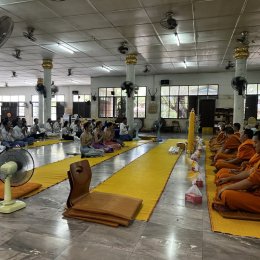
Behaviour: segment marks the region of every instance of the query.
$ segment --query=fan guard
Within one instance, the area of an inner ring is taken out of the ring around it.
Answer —
[[[13,161],[17,164],[17,171],[13,174],[11,176],[11,186],[15,187],[18,186],[22,185],[29,181],[33,174],[34,170],[34,162],[33,158],[29,152],[27,150],[19,148],[20,149],[10,149],[5,151],[0,154],[0,169],[3,164],[4,164],[8,162]],[[0,172],[0,179],[3,183],[5,180],[6,176]]]
[[[6,16],[2,16],[0,19],[0,47],[2,47],[8,39],[13,31],[14,23],[10,17]]]
[[[160,22],[161,26],[166,29],[171,30],[177,29],[176,28],[178,24],[176,20],[176,19],[173,18],[173,12],[168,12],[165,14],[165,18],[163,18]]]

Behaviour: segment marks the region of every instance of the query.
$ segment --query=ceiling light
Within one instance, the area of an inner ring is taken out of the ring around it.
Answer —
[[[108,72],[110,72],[112,69],[109,67],[105,65],[102,65],[102,68]]]
[[[185,69],[187,69],[187,65],[185,60],[184,62],[183,60]]]
[[[71,54],[75,53],[73,52],[75,51],[73,51],[67,47],[63,46],[65,45],[59,44],[58,45],[59,47],[65,51],[69,52]]]
[[[177,32],[174,33],[174,34],[176,38],[176,42],[177,46],[180,46],[180,42],[179,37]]]

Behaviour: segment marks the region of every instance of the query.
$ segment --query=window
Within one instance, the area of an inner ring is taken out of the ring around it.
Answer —
[[[259,84],[253,83],[255,84],[248,84],[246,90],[246,100],[247,100],[245,108],[247,109],[246,113],[245,113],[247,117],[254,116],[256,116],[258,121],[260,118],[260,84]],[[257,100],[257,104],[254,103],[256,102],[252,102],[253,95],[256,99]],[[250,101],[251,100],[251,102],[248,101]]]
[[[99,105],[98,103],[99,111],[99,117],[111,117],[109,118],[116,117],[122,117],[126,115],[126,95],[125,91],[120,88],[99,88]],[[138,91],[139,92],[135,94],[134,105],[134,117],[137,118],[145,118],[146,116],[146,87],[139,87]]]
[[[22,117],[26,116],[25,115],[25,105],[26,107],[25,99],[25,95],[14,95],[10,96],[4,95],[6,96],[0,96],[0,117],[1,115],[1,107],[5,105],[5,104],[2,103],[8,102],[17,103],[17,116]]]
[[[91,97],[92,96],[83,94],[81,95],[73,95],[73,102],[84,102],[91,101]]]
[[[55,95],[51,100],[51,120],[55,121],[57,118],[57,102],[64,102],[65,100],[65,96],[63,95]],[[39,95],[32,95],[32,99],[33,113],[33,119],[35,118],[39,118]]]
[[[207,85],[189,86],[184,85],[176,86],[161,86],[161,118],[172,118],[177,119],[184,118],[188,118],[188,114],[189,96],[218,96],[218,85],[212,85],[205,84]]]

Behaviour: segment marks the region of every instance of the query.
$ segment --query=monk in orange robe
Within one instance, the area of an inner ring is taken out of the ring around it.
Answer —
[[[218,170],[222,168],[237,169],[239,169],[243,161],[248,161],[255,153],[255,143],[252,139],[253,135],[253,131],[250,129],[245,129],[242,134],[240,138],[241,144],[238,148],[238,153],[237,153],[235,158],[231,159],[225,159],[227,160],[220,159],[216,162],[215,166]]]
[[[225,131],[227,137],[222,147],[222,148],[219,149],[214,158],[214,162],[215,162],[219,159],[228,159],[235,158],[238,148],[241,143],[240,138],[236,135],[234,133],[234,129],[231,127],[227,127],[226,126]]]
[[[240,136],[240,130],[241,126],[240,123],[234,123],[233,127],[234,131],[234,134],[238,136],[240,139],[241,134]]]
[[[218,150],[224,143],[226,138],[226,135],[224,129],[225,131],[225,126],[226,125],[222,124],[220,126],[220,131],[216,137],[211,139],[209,143],[210,150],[213,152]]]
[[[236,210],[249,212],[254,213],[260,213],[260,169],[255,169],[247,178],[235,183],[230,184],[223,187],[218,191],[217,196],[213,202],[212,207],[218,211],[225,210],[231,210],[235,211]]]
[[[255,153],[253,157],[248,161],[250,162],[245,161],[241,164],[240,169],[233,169],[223,168],[218,171],[215,177],[215,183],[218,184],[219,180],[225,178],[223,179],[227,178],[229,179],[225,180],[225,182],[232,181],[232,177],[231,179],[228,178],[238,174],[239,174],[244,171],[248,172],[249,171],[253,168],[255,167],[258,168],[258,164],[260,164],[260,151],[259,153]]]
[[[235,176],[229,178],[229,180],[235,181],[235,183],[226,182],[226,180],[219,180],[219,184],[223,184],[217,191],[217,195],[212,205],[214,209],[219,210],[239,210],[246,211],[254,213],[260,213],[260,163],[257,161],[257,165],[249,171],[245,171]],[[256,144],[256,153],[259,154],[260,152],[260,130],[254,135],[256,136],[255,140]]]

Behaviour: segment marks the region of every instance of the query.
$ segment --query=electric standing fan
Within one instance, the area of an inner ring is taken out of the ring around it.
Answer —
[[[162,126],[162,123],[160,119],[158,120],[156,120],[153,124],[153,126],[156,132],[157,137],[155,141],[160,142],[162,141],[162,139],[160,135],[160,130]]]
[[[24,184],[29,181],[33,174],[34,170],[34,161],[31,155],[27,150],[21,149],[9,149],[0,154],[0,179],[4,184],[4,200],[0,202],[0,213],[11,213],[27,206],[23,201],[16,200],[12,200],[11,190],[11,186],[14,187],[20,186]]]
[[[142,121],[139,119],[135,119],[133,125],[133,127],[135,131],[136,135],[134,139],[132,140],[140,140],[139,135],[138,137],[139,131],[142,127]]]

